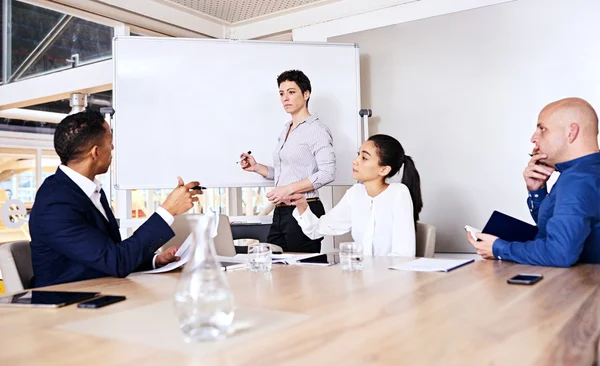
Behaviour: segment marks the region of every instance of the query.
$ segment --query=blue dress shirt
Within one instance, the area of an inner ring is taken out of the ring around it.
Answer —
[[[562,174],[549,194],[545,186],[538,190],[529,192],[528,204],[533,218],[538,226],[539,230],[534,240],[526,242],[508,242],[499,238],[493,243],[493,253],[496,258],[526,264],[559,267],[569,267],[577,263],[600,263],[600,153],[594,153],[570,161],[557,164],[556,168]]]

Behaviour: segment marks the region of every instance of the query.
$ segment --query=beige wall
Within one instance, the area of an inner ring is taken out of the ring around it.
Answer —
[[[521,175],[532,147],[529,139],[534,130],[538,112],[548,102],[567,96],[578,96],[588,99],[596,108],[600,108],[600,67],[600,44],[597,40],[600,28],[597,16],[600,12],[600,2],[593,0],[521,0],[513,2],[331,38],[329,42],[351,42],[359,44],[361,51],[362,108],[373,108],[374,115],[370,122],[370,133],[387,133],[399,139],[409,155],[413,156],[421,175],[425,208],[421,216],[422,221],[434,224],[438,230],[437,251],[473,251],[466,241],[463,228],[465,223],[482,229],[493,210],[498,210],[531,222],[525,202],[526,192]]]

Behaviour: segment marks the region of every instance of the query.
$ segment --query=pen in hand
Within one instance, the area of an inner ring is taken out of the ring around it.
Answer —
[[[242,161],[246,159],[246,157],[245,157],[240,160],[235,163],[238,164],[242,162]],[[248,151],[248,154],[251,154],[251,151]]]

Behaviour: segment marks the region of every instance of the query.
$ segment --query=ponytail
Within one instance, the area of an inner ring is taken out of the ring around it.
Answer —
[[[388,135],[378,134],[370,137],[369,140],[373,142],[376,147],[380,166],[389,166],[390,170],[386,178],[394,177],[404,165],[404,173],[401,181],[409,190],[413,204],[413,213],[415,224],[419,218],[419,214],[423,206],[420,184],[420,176],[411,157],[405,154],[403,147],[398,140]]]
[[[401,182],[408,187],[413,203],[413,213],[415,222],[419,220],[419,215],[423,205],[420,183],[420,176],[411,157],[405,154],[404,159],[404,171],[403,176]]]

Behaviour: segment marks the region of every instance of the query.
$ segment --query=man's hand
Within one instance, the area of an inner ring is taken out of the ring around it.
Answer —
[[[482,241],[476,241],[471,237],[470,233],[467,233],[467,238],[470,243],[475,247],[477,254],[481,256],[485,259],[496,259],[493,254],[493,245],[497,237],[492,235],[481,233],[475,233],[476,237]]]
[[[190,210],[195,202],[199,201],[197,196],[204,193],[200,190],[192,190],[192,188],[200,185],[200,182],[194,181],[184,184],[183,180],[178,176],[178,186],[174,189],[161,206],[168,211],[171,215],[176,216],[184,213]]]
[[[276,188],[271,191],[266,195],[269,200],[270,201],[275,204],[279,203],[283,201],[285,197],[287,197],[295,193],[290,185],[285,185],[287,186],[281,186]]]
[[[158,268],[162,267],[172,262],[181,260],[180,259],[180,257],[175,255],[177,251],[179,248],[179,246],[175,246],[177,247],[172,247],[164,251],[156,257],[155,262],[155,267]]]
[[[528,190],[533,191],[537,190],[543,187],[546,183],[552,174],[555,170],[555,168],[544,165],[538,164],[539,161],[548,158],[546,154],[538,154],[533,155],[528,164],[523,174],[526,184]]]

